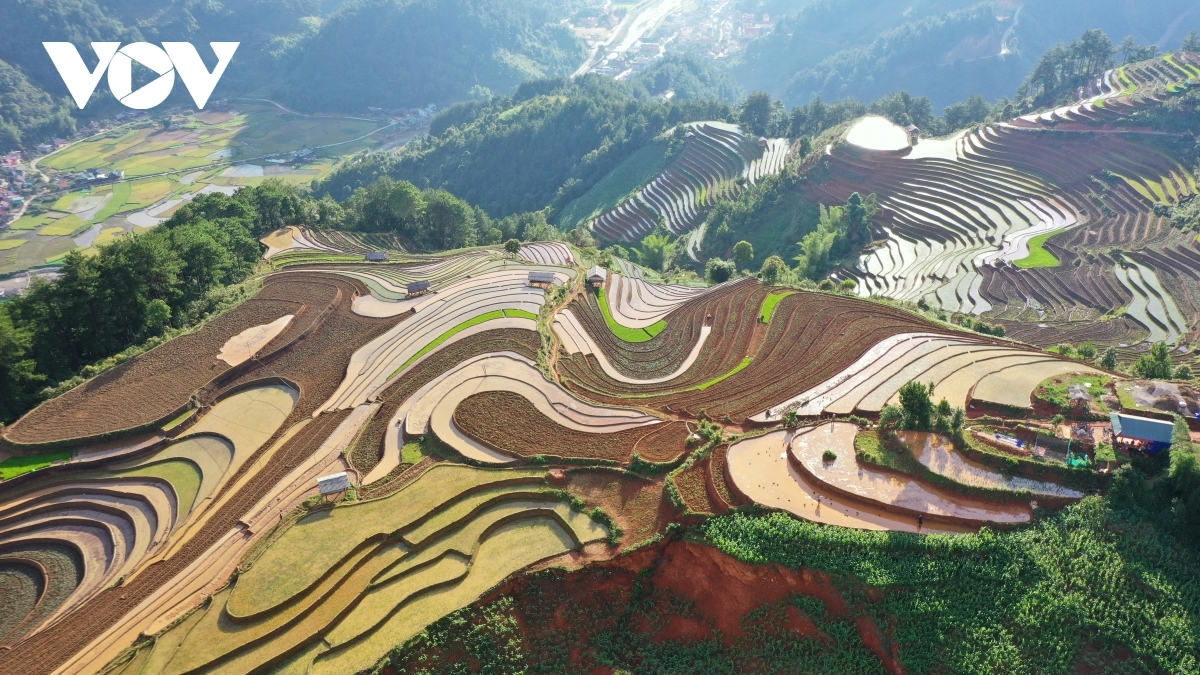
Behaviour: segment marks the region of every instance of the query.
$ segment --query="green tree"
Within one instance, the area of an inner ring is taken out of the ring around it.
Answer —
[[[1181,45],[1180,50],[1186,52],[1200,52],[1200,32],[1193,30],[1185,37]]]
[[[322,199],[309,205],[309,215],[307,221],[310,226],[320,229],[334,230],[347,227],[346,212],[338,202],[327,195]]]
[[[36,362],[27,356],[32,336],[28,329],[15,326],[6,307],[0,304],[0,421],[10,421],[16,418],[34,405],[36,388],[44,382],[45,376],[36,372]]]
[[[773,254],[766,259],[759,273],[759,278],[765,283],[769,285],[773,285],[779,281],[781,277],[789,271],[788,267],[781,257]]]
[[[736,271],[736,267],[733,262],[722,260],[718,258],[713,258],[708,260],[705,267],[706,277],[711,283],[718,284],[728,281]]]
[[[393,232],[400,233],[415,239],[421,234],[421,228],[425,223],[427,205],[425,196],[412,184],[406,181],[395,181],[389,177],[385,176],[368,186],[355,190],[344,206],[355,229],[366,232]]]
[[[847,230],[846,208],[820,206],[820,217],[817,228],[804,236],[798,245],[802,253],[796,257],[798,275],[814,281],[825,278],[833,266],[842,260],[849,250],[850,246]]]
[[[733,248],[733,259],[738,269],[743,269],[754,257],[754,250],[752,244],[747,241],[743,240],[736,243]]]
[[[432,190],[425,193],[426,212],[417,237],[419,244],[427,250],[450,250],[475,244],[475,214],[470,205],[445,190]]]
[[[1108,347],[1099,360],[1098,364],[1106,370],[1115,371],[1118,364],[1118,351],[1113,347]]]
[[[739,122],[745,130],[758,136],[765,136],[772,121],[772,113],[774,108],[770,94],[763,92],[754,92],[747,97],[740,107]]]
[[[1095,358],[1097,354],[1096,346],[1091,341],[1085,341],[1076,348],[1076,351],[1080,358],[1090,360]]]
[[[913,381],[902,386],[899,391],[900,405],[904,412],[905,420],[905,428],[921,431],[927,431],[931,429],[933,415],[935,410],[931,398],[933,391],[933,384],[926,385],[919,382]]]
[[[521,242],[517,239],[513,238],[506,241],[504,245],[505,251],[514,258],[518,255],[521,249]]]
[[[640,264],[656,271],[665,271],[669,266],[675,250],[675,244],[671,242],[670,236],[664,233],[651,233],[642,240],[636,254]]]
[[[1140,356],[1134,365],[1134,374],[1144,379],[1170,379],[1174,373],[1170,351],[1170,347],[1164,342],[1154,343],[1149,353]]]
[[[1125,65],[1154,58],[1157,53],[1157,45],[1140,46],[1135,36],[1127,36],[1116,50],[1118,52],[1123,54],[1123,58],[1122,63]]]
[[[1181,380],[1189,380],[1193,379],[1193,372],[1190,366],[1186,364],[1182,364],[1176,368],[1172,379]]]
[[[237,197],[249,202],[253,208],[254,221],[250,231],[257,239],[285,226],[304,223],[307,217],[308,208],[300,189],[296,186],[275,178],[271,178],[252,189],[242,189]]]
[[[865,200],[855,191],[848,199],[845,209],[845,213],[847,233],[851,244],[861,247],[869,243],[873,239],[869,221],[878,210],[875,204],[875,195],[871,195]]]
[[[901,428],[905,425],[905,411],[902,407],[894,405],[886,405],[880,410],[879,423],[880,427],[887,430],[893,430]]]
[[[967,128],[980,123],[986,122],[991,113],[991,106],[982,96],[975,94],[964,100],[946,107],[943,111],[942,117],[944,126],[944,131],[951,132]]]

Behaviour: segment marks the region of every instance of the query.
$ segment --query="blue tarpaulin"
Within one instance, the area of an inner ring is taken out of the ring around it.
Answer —
[[[1111,413],[1110,418],[1113,429],[1114,436],[1119,439],[1138,441],[1150,444],[1146,451],[1153,453],[1171,446],[1174,425],[1170,422],[1143,417],[1116,413]]]

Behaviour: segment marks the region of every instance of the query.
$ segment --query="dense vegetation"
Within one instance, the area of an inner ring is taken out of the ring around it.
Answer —
[[[459,104],[435,119],[429,136],[397,153],[377,153],[343,166],[314,188],[315,194],[329,194],[338,199],[346,199],[354,189],[385,175],[421,186],[446,189],[483,208],[494,217],[538,210],[548,206],[559,209],[586,191],[623,160],[662,133],[681,122],[731,118],[728,106],[712,101],[673,100],[665,103],[637,98],[627,85],[593,75],[574,80],[562,79],[534,80],[521,85],[514,95],[494,98],[490,102]]]
[[[402,3],[396,0],[360,0],[349,3],[321,25],[319,31],[298,48],[295,63],[286,82],[275,89],[284,101],[307,110],[357,111],[369,106],[392,108],[443,104],[464,98],[474,86],[507,92],[526,79],[570,74],[586,56],[583,45],[558,21],[568,13],[571,4],[546,0],[416,0]]]
[[[654,97],[688,99],[710,99],[733,103],[741,99],[744,93],[742,88],[726,69],[692,55],[669,54],[632,78],[631,83],[635,94],[643,98]]]
[[[4,61],[0,59],[0,153],[24,147],[26,137],[35,142],[50,137],[67,135],[74,132],[76,124],[66,101],[56,102],[44,91],[34,85],[20,72]]]
[[[909,672],[989,673],[1148,672],[1191,673],[1197,668],[1195,644],[1200,610],[1195,552],[1143,512],[1092,496],[1059,514],[1015,532],[946,536],[864,532],[801,521],[781,513],[759,515],[737,514],[712,520],[703,529],[704,538],[740,560],[822,570],[840,578],[848,589],[863,584],[878,589],[876,603],[863,598],[862,610],[893,630],[902,663]]]
[[[273,181],[259,187],[244,189],[231,198],[219,193],[203,195],[181,208],[169,221],[147,233],[119,238],[90,257],[77,251],[67,255],[57,281],[35,280],[27,293],[0,307],[0,419],[11,422],[45,395],[40,388],[71,378],[83,368],[174,329],[187,328],[233,300],[222,289],[242,281],[252,272],[261,254],[257,237],[297,218],[303,203],[293,190]]]

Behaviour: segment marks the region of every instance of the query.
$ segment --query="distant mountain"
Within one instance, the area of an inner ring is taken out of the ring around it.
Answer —
[[[356,112],[371,107],[391,108],[449,104],[467,98],[468,92],[510,94],[524,80],[571,73],[584,58],[584,45],[561,23],[581,0],[262,0],[5,0],[0,3],[0,25],[6,28],[0,44],[0,59],[11,66],[0,73],[0,112],[4,147],[35,145],[47,136],[46,109],[69,94],[40,42],[67,41],[76,44],[86,63],[93,59],[90,41],[188,41],[196,44],[211,63],[206,41],[241,41],[237,55],[213,95],[215,99],[250,93],[269,95],[302,110]],[[111,114],[115,108],[102,81],[85,113],[71,112],[74,118]],[[187,104],[186,91],[177,86],[174,100]],[[701,86],[689,80],[683,87]]]
[[[463,99],[476,85],[497,92],[509,92],[526,79],[570,74],[585,57],[584,45],[559,21],[567,16],[574,3],[543,0],[362,0],[345,6],[321,25],[320,30],[297,50],[296,61],[283,85],[274,88],[280,98],[301,109],[354,111],[373,106],[392,108],[444,104]]]
[[[1200,28],[1200,8],[1193,0],[1165,0],[1155,3],[1133,3],[1122,0],[1037,0],[972,3],[962,0],[928,0],[911,4],[868,0],[819,0],[780,20],[773,32],[753,43],[732,67],[740,83],[748,89],[766,90],[790,104],[803,104],[815,98],[872,100],[893,91],[903,90],[929,97],[938,109],[976,93],[993,100],[1011,95],[1047,49],[1059,42],[1069,42],[1085,30],[1098,27],[1118,41],[1130,35],[1143,45],[1156,45],[1160,51],[1176,47],[1189,30]]]

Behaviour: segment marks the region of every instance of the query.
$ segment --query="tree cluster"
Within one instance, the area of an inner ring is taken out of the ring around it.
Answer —
[[[796,273],[803,278],[815,281],[824,279],[834,267],[855,256],[872,238],[870,220],[878,210],[875,195],[870,195],[864,199],[857,193],[853,193],[845,206],[820,207],[820,218],[816,229],[806,234],[798,244],[801,254],[795,258],[797,264]]]
[[[1133,373],[1138,377],[1146,379],[1157,379],[1161,380],[1178,379],[1188,380],[1192,378],[1191,368],[1185,364],[1177,368],[1173,366],[1170,346],[1164,342],[1154,343],[1149,352],[1141,355],[1133,365]]]
[[[950,435],[960,441],[965,422],[965,411],[961,408],[955,408],[943,397],[936,405],[933,401],[934,383],[924,384],[915,381],[902,386],[899,391],[900,405],[886,405],[880,412],[879,425],[885,430],[897,430],[930,431]]]

